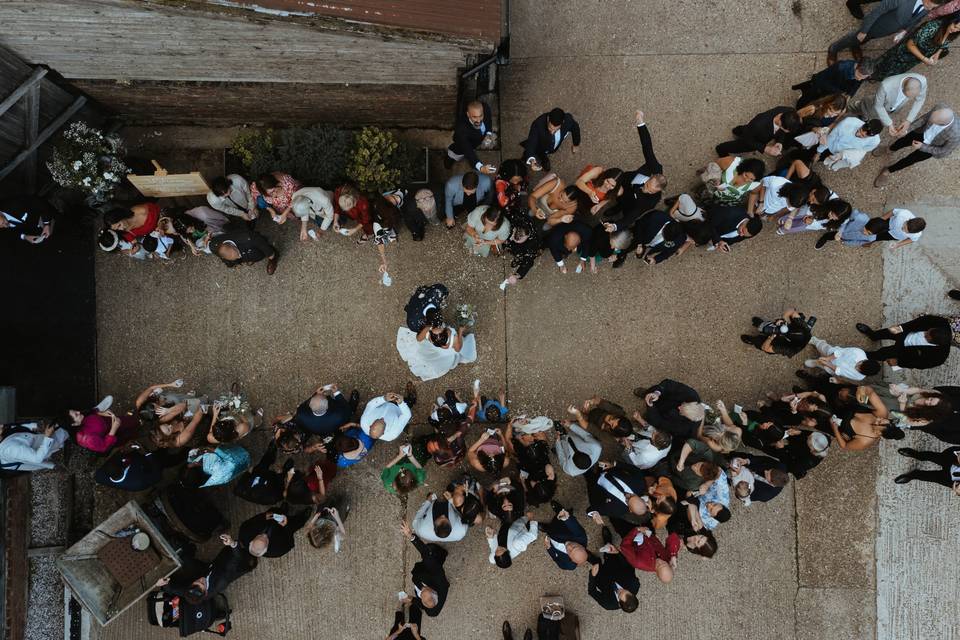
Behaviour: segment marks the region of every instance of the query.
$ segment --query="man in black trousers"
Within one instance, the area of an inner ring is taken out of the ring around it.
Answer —
[[[915,369],[930,369],[941,365],[949,358],[952,341],[952,332],[950,320],[944,317],[924,314],[909,322],[875,331],[865,324],[857,322],[856,329],[873,341],[893,340],[894,344],[867,353],[867,357],[871,360],[902,368]]]
[[[467,104],[466,109],[459,114],[455,127],[453,137],[453,143],[447,148],[447,155],[444,159],[445,167],[450,169],[456,161],[466,160],[470,167],[483,174],[492,175],[496,173],[496,167],[485,164],[478,159],[476,148],[488,148],[492,146],[496,136],[492,128],[492,118],[490,106],[477,100]]]
[[[780,106],[758,114],[745,125],[734,127],[731,132],[737,139],[718,144],[715,149],[718,157],[737,155],[748,152],[758,152],[773,156],[779,156],[792,137],[796,136],[800,131],[801,121],[795,109],[785,106]]]
[[[726,253],[730,251],[732,245],[746,240],[758,234],[763,229],[762,220],[758,217],[751,217],[745,208],[740,206],[717,205],[707,210],[705,215],[707,223],[712,233],[712,247]]]
[[[792,86],[792,89],[801,91],[801,96],[797,99],[796,108],[799,109],[824,96],[838,94],[844,94],[851,98],[857,92],[863,82],[872,76],[875,66],[873,60],[865,58],[859,61],[851,60],[842,60],[813,75],[809,80]]]
[[[256,515],[241,524],[238,535],[239,543],[255,557],[281,557],[293,549],[295,544],[294,537],[296,532],[303,527],[310,516],[310,510],[305,508],[292,515],[286,515],[290,507],[284,502],[278,507]]]
[[[550,170],[550,155],[558,151],[565,138],[571,135],[573,144],[572,153],[577,154],[581,139],[581,134],[579,125],[572,115],[559,108],[554,108],[550,112],[542,114],[534,120],[530,127],[527,139],[520,144],[524,147],[524,159],[533,171]]]
[[[644,163],[636,170],[623,173],[618,182],[616,204],[603,213],[604,229],[610,233],[617,231],[630,229],[643,214],[655,208],[661,199],[663,190],[667,185],[667,180],[663,173],[663,167],[656,157],[653,147],[651,136],[642,111],[637,110],[635,123],[640,140]]]
[[[251,264],[267,259],[267,272],[270,276],[276,271],[279,255],[278,251],[273,247],[265,237],[247,226],[246,222],[236,221],[227,224],[224,228],[224,232],[213,237],[210,242],[210,250],[222,260],[226,266],[231,268],[241,264]]]
[[[443,608],[450,586],[443,567],[447,554],[446,550],[436,544],[427,544],[414,534],[409,523],[404,520],[401,524],[401,532],[415,547],[420,554],[421,558],[412,568],[412,580],[415,592],[413,600],[413,606],[419,606],[429,617],[436,617]]]
[[[588,580],[588,593],[603,609],[612,611],[621,610],[626,613],[633,613],[638,607],[637,594],[639,590],[639,584],[634,567],[627,562],[612,543],[612,537],[608,528],[603,526],[602,533],[604,545],[600,550],[599,559],[591,559],[592,566]]]
[[[209,600],[224,592],[230,584],[254,569],[258,563],[257,558],[252,556],[237,542],[228,535],[221,535],[220,539],[224,546],[212,562],[206,563],[191,557],[187,558],[180,569],[168,578],[162,579],[156,583],[165,593],[181,597],[191,604],[197,605]]]

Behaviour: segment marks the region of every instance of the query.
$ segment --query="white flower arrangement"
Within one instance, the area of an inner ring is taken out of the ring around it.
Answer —
[[[122,151],[122,145],[119,140],[106,136],[100,131],[80,121],[71,124],[64,132],[54,148],[52,158],[46,165],[53,179],[61,186],[78,189],[96,200],[106,201],[129,170],[119,156]]]

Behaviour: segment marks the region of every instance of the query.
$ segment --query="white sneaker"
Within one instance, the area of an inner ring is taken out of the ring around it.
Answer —
[[[102,412],[106,411],[112,406],[113,400],[113,395],[106,395],[95,407],[96,410]]]
[[[480,381],[479,379],[475,379],[473,383],[473,392],[475,396],[479,395],[480,393]]]
[[[401,590],[397,593],[397,597],[399,601],[405,600],[408,596],[406,592]]]
[[[808,368],[817,368],[817,360],[816,360],[810,359],[812,360],[805,360],[804,362],[804,366]]]

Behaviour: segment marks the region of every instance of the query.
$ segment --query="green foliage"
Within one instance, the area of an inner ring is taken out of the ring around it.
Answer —
[[[399,186],[409,178],[411,153],[404,143],[397,140],[394,134],[377,127],[366,127],[354,135],[354,145],[347,163],[346,176],[355,183],[362,192],[371,193],[380,193]]]
[[[350,132],[327,125],[314,125],[309,127],[295,127],[283,130],[275,137],[275,144],[269,152],[256,157],[250,166],[251,176],[256,176],[273,171],[281,171],[292,175],[305,185],[331,187],[342,181],[352,138]]]
[[[258,129],[244,128],[239,131],[231,143],[230,153],[237,157],[245,168],[249,169],[255,160],[268,154],[273,150],[275,142],[275,135],[273,129]]]
[[[377,127],[368,127],[354,134],[329,125],[315,125],[307,127],[293,127],[276,132],[271,129],[242,129],[232,141],[230,152],[239,159],[251,177],[274,171],[289,173],[305,185],[331,188],[347,179],[353,180],[364,193],[379,193],[403,184],[410,178],[413,160],[417,157],[417,150],[410,148],[391,133]]]

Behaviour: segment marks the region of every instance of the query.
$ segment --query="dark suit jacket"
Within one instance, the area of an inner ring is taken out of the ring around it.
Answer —
[[[916,16],[913,15],[915,0],[882,0],[870,13],[866,14],[859,31],[867,34],[868,38],[872,39],[885,37],[901,30],[908,30],[917,25],[928,12],[924,6]]]
[[[293,549],[295,544],[294,539],[296,532],[303,527],[310,515],[309,509],[303,509],[292,515],[288,515],[288,521],[286,526],[282,526],[274,520],[265,518],[266,512],[258,514],[241,524],[238,535],[239,543],[246,549],[253,538],[261,534],[266,534],[269,540],[268,548],[263,557],[281,557]],[[278,513],[286,515],[289,509],[285,503],[269,512]]]
[[[738,126],[733,129],[733,134],[745,142],[749,142],[753,147],[753,151],[762,152],[767,144],[772,141],[785,142],[788,134],[782,130],[774,134],[774,118],[782,113],[793,110],[792,107],[780,106],[758,114],[745,125]]]
[[[224,232],[213,237],[210,242],[210,249],[215,255],[218,248],[227,241],[232,242],[240,252],[240,258],[233,261],[222,260],[226,265],[232,267],[239,264],[257,262],[277,254],[276,249],[269,243],[265,237],[248,227],[245,222],[235,221],[227,224],[224,228]]]
[[[596,576],[590,575],[588,579],[588,593],[600,606],[607,610],[620,610],[616,594],[616,583],[636,596],[639,590],[639,582],[634,569],[624,558],[620,553],[614,554],[601,554],[600,567]]]
[[[552,256],[555,262],[561,262],[570,252],[564,247],[564,236],[569,232],[573,231],[579,233],[581,240],[579,249],[585,257],[589,251],[592,230],[584,223],[576,219],[572,222],[568,223],[562,223],[555,226],[548,232],[547,241],[547,245]]]
[[[679,405],[686,402],[700,402],[700,396],[695,390],[687,385],[669,379],[665,379],[655,386],[647,390],[647,394],[658,390],[662,394],[652,407],[647,407],[644,419],[658,429],[665,431],[676,437],[686,439],[695,436],[699,424],[688,419],[679,413]]]
[[[44,199],[34,196],[19,195],[0,199],[0,211],[5,212],[20,221],[12,222],[8,229],[15,232],[19,235],[39,235],[42,231],[44,225],[52,222],[56,212]]]
[[[857,64],[853,59],[840,61],[815,74],[810,81],[811,85],[817,90],[818,95],[842,93],[852,97],[857,91],[863,82],[855,78],[855,69]]]
[[[483,103],[483,117],[484,131],[475,128],[466,115],[466,108],[460,111],[454,130],[452,150],[459,155],[463,155],[471,167],[475,168],[479,160],[476,153],[476,149],[482,142],[486,134],[493,131],[491,110],[487,103]]]
[[[588,541],[586,532],[573,515],[569,515],[567,519],[563,521],[555,518],[549,523],[541,527],[544,533],[558,543],[576,542],[586,547]],[[561,569],[572,570],[576,567],[567,554],[556,549],[552,545],[547,548],[547,553]]]
[[[258,564],[257,558],[251,556],[245,547],[238,543],[236,547],[224,546],[211,563],[209,569],[207,599],[225,591],[230,584],[239,578],[253,570]]]
[[[636,238],[639,243],[645,246],[649,244],[666,224],[672,221],[672,219],[667,212],[660,210],[650,210],[640,217],[634,227],[634,233]]]
[[[309,398],[299,405],[295,414],[294,421],[302,429],[314,435],[325,436],[333,435],[339,428],[350,421],[352,417],[352,410],[348,399],[342,392],[328,398],[328,410],[323,416],[315,416],[309,406]]]
[[[448,593],[450,585],[443,568],[447,553],[443,548],[435,544],[426,544],[415,535],[413,543],[421,556],[421,560],[412,567],[412,581],[419,589],[428,586],[437,592],[437,605],[432,608],[427,608],[421,604],[424,611],[429,616],[434,617],[438,615],[442,609]]]
[[[649,176],[662,174],[663,166],[657,159],[652,145],[652,141],[648,126],[645,124],[636,128],[640,139],[644,163],[634,171],[624,172],[618,181],[618,192],[620,188],[624,192],[618,196],[615,204],[607,208],[603,215],[603,221],[615,223],[618,230],[630,229],[640,217],[649,210],[654,209],[662,197],[662,193],[649,194],[642,191],[642,185],[631,184],[638,175]]]
[[[561,145],[554,146],[555,136],[547,130],[548,118],[549,113],[544,113],[535,119],[530,127],[527,139],[520,144],[524,147],[524,162],[532,157],[541,159],[546,154],[554,153]],[[570,113],[566,113],[560,129],[560,145],[569,133],[572,137],[573,146],[579,146],[581,141],[581,134],[579,125]]]
[[[730,458],[741,458],[749,460],[746,466],[757,478],[754,485],[754,490],[750,497],[752,502],[765,502],[771,500],[781,493],[783,487],[772,486],[761,479],[766,471],[776,469],[787,472],[787,466],[772,457],[738,451],[730,454]]]
[[[949,319],[940,316],[928,315],[924,315],[901,325],[904,331],[896,336],[895,345],[897,363],[901,368],[922,369],[933,368],[942,365],[948,358],[950,354],[950,345],[928,347],[924,346],[908,346],[904,344],[907,335],[913,332],[921,332],[935,328],[942,328],[950,332],[951,328]]]
[[[717,244],[722,241],[730,245],[746,240],[747,238],[739,235],[733,238],[723,238],[722,235],[734,231],[740,223],[750,217],[744,207],[740,206],[716,205],[706,211],[705,218],[711,230],[713,243]]]
[[[597,483],[602,472],[596,466],[583,475],[587,486],[588,505],[587,512],[596,511],[602,515],[620,518],[630,515],[627,506]],[[623,464],[619,464],[605,473],[619,480],[631,489],[630,493],[637,495],[645,495],[647,491],[642,471]]]
[[[209,571],[209,565],[195,558],[189,557],[183,560],[182,566],[174,573],[169,578],[169,582],[161,588],[163,592],[185,598],[193,582],[199,578],[205,576]],[[216,594],[209,591],[202,601],[211,598]]]

